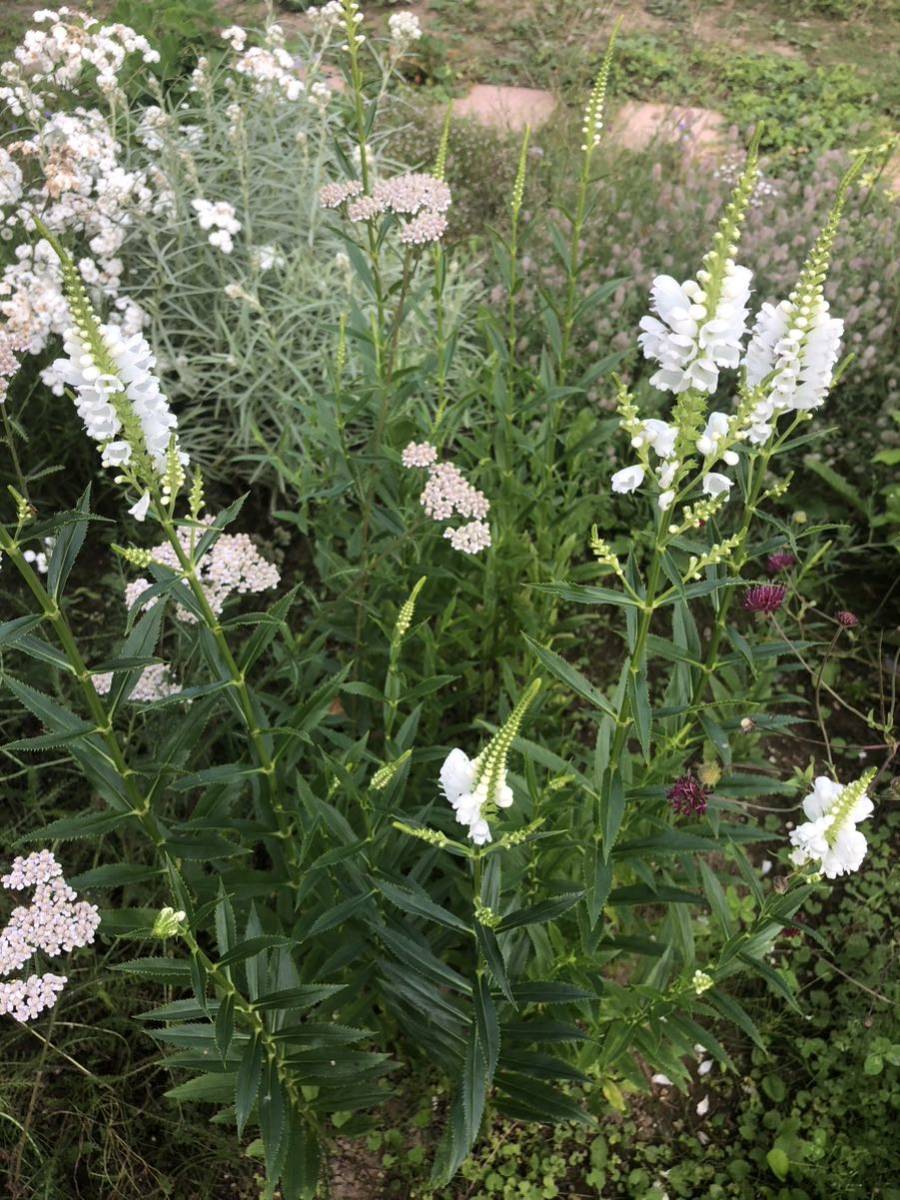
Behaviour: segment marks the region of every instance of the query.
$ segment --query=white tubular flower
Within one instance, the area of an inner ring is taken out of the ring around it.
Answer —
[[[127,336],[119,326],[101,323],[94,312],[72,261],[59,249],[65,295],[72,324],[63,337],[67,358],[59,358],[51,365],[51,376],[74,390],[76,407],[89,437],[101,444],[104,466],[125,467],[144,492],[154,476],[162,477],[166,488],[173,461],[183,467],[188,461],[173,442],[177,421],[154,373],[155,359],[146,340],[138,333]],[[149,502],[142,494],[133,514],[142,520]]]
[[[653,280],[651,292],[651,309],[657,315],[641,318],[639,341],[645,358],[657,360],[661,367],[649,380],[653,386],[676,394],[692,389],[710,393],[717,389],[719,367],[734,368],[740,364],[741,342],[745,331],[752,274],[750,270],[727,260],[718,299],[709,296],[699,282],[690,279],[680,285],[672,276],[662,275]]]
[[[705,494],[715,498],[723,494],[729,492],[732,486],[732,481],[726,476],[720,473],[714,472],[710,472],[704,476],[702,489]]]
[[[716,411],[709,414],[706,427],[696,444],[697,451],[706,458],[716,454],[719,444],[728,436],[730,420],[727,414]]]
[[[515,799],[506,779],[506,762],[510,747],[520,728],[527,709],[540,687],[540,681],[535,681],[525,692],[505,723],[477,758],[472,760],[459,748],[452,749],[442,765],[440,773],[440,784],[446,798],[453,808],[458,822],[468,827],[468,835],[474,844],[480,846],[488,843],[493,839],[487,817],[497,810],[510,807]]]
[[[611,482],[612,492],[619,494],[629,494],[641,486],[645,476],[644,468],[640,466],[632,466],[618,470],[612,477]]]
[[[660,459],[670,459],[674,453],[678,429],[667,422],[658,419],[650,418],[642,421],[640,429],[632,439],[632,446],[637,449],[647,446],[651,447]]]
[[[831,384],[844,330],[844,321],[830,316],[828,303],[820,295],[807,304],[800,304],[787,299],[776,306],[764,304],[756,321],[746,357],[747,384],[751,387],[759,387],[771,376],[768,394],[754,412],[755,424],[762,424],[778,412],[812,410],[823,404]]]
[[[790,832],[790,842],[794,847],[790,860],[797,866],[818,862],[817,870],[830,879],[856,871],[864,860],[867,849],[866,837],[855,827],[872,815],[875,805],[865,792],[876,774],[873,768],[860,779],[845,786],[824,776],[816,777],[812,791],[803,799],[802,806],[808,820]]]

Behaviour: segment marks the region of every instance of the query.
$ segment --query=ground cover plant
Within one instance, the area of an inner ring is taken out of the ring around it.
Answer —
[[[10,1194],[339,1196],[361,1155],[375,1174],[369,1194],[550,1196],[581,1186],[622,1195],[810,1195],[830,1140],[834,1177],[849,1197],[864,1167],[846,1139],[808,1136],[801,1123],[815,1103],[785,1082],[783,1016],[844,1005],[843,994],[811,995],[812,954],[847,959],[831,945],[859,911],[866,952],[889,924],[897,653],[869,618],[835,602],[834,571],[854,536],[844,521],[798,519],[791,468],[821,446],[830,391],[845,373],[843,291],[827,284],[842,229],[862,227],[879,153],[862,147],[802,200],[804,243],[796,264],[754,288],[754,205],[786,198],[760,186],[760,130],[703,210],[704,245],[674,278],[660,260],[647,286],[612,273],[590,242],[601,211],[614,33],[584,103],[569,179],[548,199],[529,131],[515,148],[495,213],[473,244],[454,226],[450,119],[413,156],[394,82],[422,29],[404,9],[377,38],[354,0],[309,10],[308,38],[289,50],[281,27],[223,29],[213,54],[163,59],[149,35],[65,10],[43,12],[2,76],[9,128],[0,157],[6,254],[0,283],[6,496],[0,531],[6,611],[0,630],[10,843],[4,862],[0,1005],[17,1067],[2,1109]],[[708,1173],[683,1128],[676,1159],[618,1149],[655,1095],[683,1093],[716,1130],[716,1087],[737,1076],[753,1081],[746,1105],[721,1119],[734,1148]],[[78,1150],[56,1152],[42,1127],[41,1096],[60,1070],[77,1079]],[[866,1031],[862,1073],[894,1104],[897,1037],[882,1007]],[[845,1038],[860,1037],[856,992],[890,1005],[889,984],[849,978]],[[557,264],[534,281],[525,248],[542,204],[540,237]],[[797,1055],[832,1080],[828,1049],[805,1037]],[[172,1112],[201,1127],[199,1163]],[[887,1185],[890,1167],[879,1162],[863,1186]],[[137,1134],[139,1094],[153,1135]],[[88,1052],[100,1028],[110,1050]]]

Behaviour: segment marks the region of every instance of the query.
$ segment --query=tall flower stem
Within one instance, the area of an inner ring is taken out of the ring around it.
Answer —
[[[63,611],[25,559],[16,539],[0,524],[0,547],[11,560],[42,611],[69,663],[110,761],[121,780],[129,802],[130,812],[150,842],[168,877],[172,899],[180,905],[184,889],[177,861],[169,852],[164,835],[149,800],[138,784],[136,772],[131,769],[113,726],[112,717],[94,687],[91,675],[78,649],[73,632]],[[234,999],[235,1011],[262,1042],[268,1059],[275,1064],[277,1072],[297,1111],[314,1123],[314,1116],[308,1112],[289,1066],[285,1063],[283,1046],[269,1033],[262,1018],[234,984],[227,969],[213,962],[200,946],[193,932],[185,926],[179,934],[219,995],[231,995]]]
[[[193,560],[180,541],[173,521],[158,497],[156,507],[160,523],[182,569],[183,574],[201,612],[206,626],[215,641],[221,660],[229,675],[262,778],[262,789],[267,813],[277,826],[277,836],[282,843],[294,886],[300,886],[301,870],[296,842],[293,819],[284,807],[275,784],[276,763],[270,748],[270,742],[260,725],[260,718],[246,682],[245,675],[234,658],[219,620],[211,606]]]

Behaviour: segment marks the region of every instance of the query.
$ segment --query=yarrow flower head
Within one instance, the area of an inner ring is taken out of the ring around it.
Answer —
[[[672,787],[667,793],[667,797],[676,813],[691,816],[701,816],[707,811],[707,801],[711,788],[698,780],[695,775],[690,772],[678,778]]]
[[[220,535],[194,565],[212,611],[219,615],[230,595],[257,593],[277,586],[280,580],[278,567],[264,559],[246,533]],[[177,690],[166,672],[148,668],[156,673],[142,677],[149,695],[138,696],[134,691],[131,698],[153,700],[172,693],[169,689]],[[152,549],[152,561],[180,573],[181,565],[175,549],[167,541]],[[125,598],[129,610],[151,586],[150,581],[142,577],[131,581],[127,586]],[[185,554],[191,555],[192,540],[198,535],[196,527],[181,526],[177,535]],[[184,606],[178,605],[176,610],[179,617],[189,623],[195,623],[197,618]],[[199,522],[204,529],[213,523],[210,516]],[[148,608],[157,602],[155,597],[147,602]]]
[[[867,843],[865,835],[855,827],[871,816],[874,810],[873,802],[866,793],[876,774],[874,767],[850,785],[843,785],[822,775],[814,780],[813,790],[803,799],[802,808],[808,820],[790,832],[789,839],[794,848],[790,860],[798,867],[814,863],[818,872],[831,879],[857,870],[865,858]]]
[[[64,879],[61,867],[51,852],[44,850],[14,860],[9,872],[0,878],[0,884],[10,892],[32,887],[34,891],[31,903],[14,908],[0,936],[0,976],[7,976],[20,969],[39,952],[49,957],[57,957],[93,942],[101,918],[95,906],[80,900]],[[9,1014],[19,1021],[31,1020],[54,1005],[67,980],[65,976],[33,973],[26,978],[0,983],[0,1014]]]
[[[787,591],[786,586],[773,584],[763,584],[750,587],[743,598],[743,607],[746,611],[771,615],[778,611],[782,606],[786,597]]]
[[[794,554],[788,551],[779,551],[769,554],[766,565],[766,570],[768,574],[775,575],[788,570],[795,566],[798,560]]]
[[[446,798],[453,808],[458,822],[467,826],[470,839],[477,845],[484,845],[493,840],[488,820],[497,810],[510,807],[515,799],[506,779],[507,759],[513,741],[518,733],[525,715],[541,686],[540,680],[536,680],[525,691],[505,723],[480,754],[472,761],[460,748],[453,748],[445,760],[440,771],[440,784]]]
[[[468,524],[444,530],[444,536],[455,549],[467,554],[475,554],[491,546],[491,531],[485,519],[490,509],[490,502],[482,492],[474,488],[466,479],[461,470],[451,463],[437,461],[437,450],[431,444],[410,442],[403,452],[400,460],[407,469],[426,468],[429,477],[420,496],[420,502],[428,517],[436,521],[447,521],[456,515],[467,519]]]

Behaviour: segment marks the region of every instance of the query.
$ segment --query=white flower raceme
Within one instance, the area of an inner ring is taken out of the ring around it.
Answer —
[[[452,749],[441,767],[440,784],[446,798],[453,808],[458,822],[468,827],[468,836],[478,846],[491,842],[492,838],[488,817],[497,810],[510,807],[515,799],[506,779],[506,761],[512,742],[517,735],[526,711],[540,687],[540,681],[535,681],[525,692],[502,727],[481,753],[473,761],[459,748]]]
[[[74,390],[77,411],[82,419],[88,436],[102,444],[104,465],[125,466],[132,461],[134,450],[128,439],[117,437],[128,422],[124,412],[125,405],[137,420],[146,452],[158,473],[165,473],[168,449],[177,421],[154,373],[155,359],[146,340],[139,333],[125,338],[117,325],[101,324],[98,328],[108,362],[103,364],[76,327],[69,327],[64,336],[64,347],[67,357],[55,360],[51,367],[57,379]]]
[[[874,806],[866,791],[876,774],[873,768],[860,779],[846,786],[824,776],[815,778],[813,789],[803,800],[802,807],[808,820],[790,832],[790,842],[795,847],[791,854],[791,860],[797,867],[816,862],[817,869],[829,879],[857,870],[864,859],[867,849],[866,837],[855,827],[874,813]]]
[[[843,321],[830,315],[828,302],[820,295],[808,298],[810,303],[797,303],[787,299],[776,306],[764,304],[759,313],[747,351],[745,366],[748,386],[759,387],[768,379],[767,394],[753,410],[749,441],[763,443],[771,433],[770,421],[781,412],[813,410],[823,404],[832,381],[844,328]]]
[[[641,318],[639,342],[646,358],[655,360],[661,365],[649,382],[657,388],[678,393],[693,389],[711,393],[717,388],[719,367],[733,368],[739,365],[746,322],[752,272],[728,259],[717,295],[710,297],[704,286],[709,283],[709,271],[699,272],[698,281],[690,280],[680,284],[671,276],[661,275],[654,279],[651,290],[651,309],[657,315]]]

